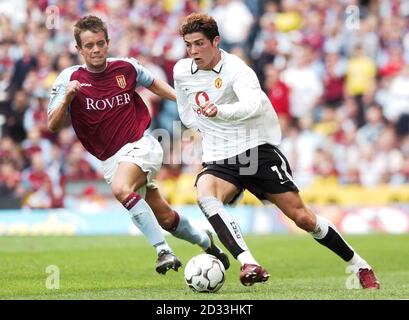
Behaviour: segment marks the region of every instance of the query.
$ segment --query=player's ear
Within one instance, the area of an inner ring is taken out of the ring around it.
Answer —
[[[214,40],[213,38],[213,43],[211,44],[215,47],[218,47],[220,42],[220,38],[219,36],[215,36]]]
[[[79,55],[84,58],[84,52],[82,47],[78,45],[75,46]]]

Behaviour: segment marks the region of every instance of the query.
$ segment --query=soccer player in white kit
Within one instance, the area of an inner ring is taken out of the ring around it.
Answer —
[[[267,281],[270,275],[256,260],[249,251],[238,224],[223,206],[235,202],[246,188],[261,200],[273,203],[299,227],[310,233],[318,242],[327,247],[352,266],[356,272],[363,288],[379,288],[379,283],[372,269],[341,236],[334,225],[326,219],[315,214],[305,206],[299,194],[298,188],[293,180],[289,163],[277,147],[281,140],[281,130],[277,116],[268,98],[261,88],[255,73],[241,59],[218,48],[220,40],[217,24],[213,18],[207,15],[194,13],[188,16],[180,28],[180,33],[184,40],[189,58],[178,61],[174,68],[174,77],[178,108],[181,120],[187,127],[197,129],[203,135],[203,158],[204,168],[198,175],[196,181],[198,204],[217,234],[220,240],[229,251],[241,264],[240,280],[243,285],[250,286],[257,282]]]
[[[146,132],[151,120],[147,107],[135,90],[137,86],[143,86],[163,98],[175,100],[175,93],[173,88],[163,81],[154,78],[150,72],[139,64],[137,60],[126,58],[107,58],[109,45],[107,28],[101,19],[95,16],[87,16],[80,19],[74,26],[74,34],[77,44],[76,48],[85,60],[85,65],[72,66],[62,71],[53,85],[48,108],[48,128],[55,132],[62,128],[66,119],[69,115],[76,134],[86,150],[98,158],[101,162],[105,180],[111,187],[113,195],[128,211],[134,224],[138,227],[157,251],[156,271],[163,275],[171,268],[177,271],[181,264],[166,241],[160,226],[175,236],[193,244],[197,244],[207,253],[217,256],[227,269],[229,265],[228,257],[214,243],[210,233],[193,227],[186,218],[174,211],[160,194],[152,180],[162,163],[163,151],[158,141]]]

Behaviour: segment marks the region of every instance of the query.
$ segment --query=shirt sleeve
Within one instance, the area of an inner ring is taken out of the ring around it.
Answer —
[[[66,88],[70,80],[71,75],[74,70],[70,70],[73,68],[70,68],[63,70],[55,80],[51,89],[49,100],[48,109],[48,114],[50,114],[54,109],[58,107],[63,99],[65,94]]]
[[[139,61],[134,58],[129,58],[128,61],[133,65],[137,72],[137,81],[138,85],[140,85],[146,88],[150,87],[154,81],[154,77],[152,73],[146,68],[139,63]]]
[[[186,95],[181,88],[176,79],[174,82],[174,84],[176,95],[176,99],[179,116],[182,122],[187,128],[191,128],[195,130],[198,130],[198,128],[195,116],[193,109],[189,106],[188,99]]]
[[[262,97],[263,93],[258,79],[254,71],[246,65],[243,65],[237,72],[233,79],[232,87],[239,101],[231,104],[224,104],[218,105],[218,111],[216,118],[224,120],[241,121],[257,116],[262,112]]]

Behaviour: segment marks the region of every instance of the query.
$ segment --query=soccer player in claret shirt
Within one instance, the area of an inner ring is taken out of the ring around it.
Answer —
[[[153,78],[152,74],[134,59],[124,58],[107,58],[109,40],[106,25],[101,19],[95,16],[86,16],[78,21],[73,28],[78,52],[85,59],[85,65],[76,65],[63,70],[53,85],[48,108],[48,128],[55,132],[61,128],[69,114],[77,136],[86,149],[101,161],[105,180],[110,184],[113,194],[129,212],[132,220],[156,249],[158,256],[156,267],[158,273],[165,274],[169,268],[177,270],[182,264],[173,253],[162,234],[160,226],[175,236],[200,246],[208,253],[215,255],[224,263],[225,267],[229,267],[228,257],[214,244],[211,234],[207,231],[195,229],[186,218],[176,213],[162,197],[151,180],[162,165],[163,151],[158,141],[146,133],[151,121],[146,105],[135,91],[137,86],[143,86],[163,98],[175,100],[175,92],[167,83]]]
[[[178,109],[182,121],[187,127],[198,129],[203,137],[203,156],[204,168],[198,175],[196,181],[198,204],[213,227],[222,243],[241,264],[240,279],[243,285],[249,286],[257,282],[267,281],[270,275],[255,259],[250,252],[245,242],[239,226],[232,216],[226,210],[224,205],[233,203],[239,198],[244,189],[247,189],[261,200],[273,203],[299,227],[310,233],[319,243],[327,247],[352,266],[356,272],[363,288],[379,288],[379,284],[372,269],[343,238],[332,223],[323,217],[316,215],[308,209],[300,197],[298,188],[293,180],[289,163],[277,147],[281,139],[281,131],[277,116],[265,93],[261,90],[259,82],[254,72],[239,58],[218,48],[220,40],[217,24],[213,18],[204,14],[190,14],[180,27],[180,33],[184,40],[189,58],[182,59],[173,67]]]

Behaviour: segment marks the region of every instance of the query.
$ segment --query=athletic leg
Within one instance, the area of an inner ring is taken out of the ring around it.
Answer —
[[[114,195],[123,205],[129,212],[134,223],[142,232],[147,238],[151,245],[155,247],[158,255],[157,267],[156,268],[157,272],[164,274],[170,268],[177,270],[181,264],[179,260],[174,256],[161,231],[161,229],[151,209],[144,199],[137,193],[133,190],[137,190],[146,184],[146,173],[142,171],[140,167],[133,163],[127,162],[120,162],[117,168],[111,184],[111,188]]]
[[[290,191],[282,193],[266,195],[267,199],[278,206],[283,213],[296,223],[298,227],[310,233],[316,241],[328,248],[353,267],[356,271],[360,279],[363,288],[379,288],[379,284],[369,264],[356,253],[354,249],[349,245],[330,221],[323,217],[316,215],[310,210],[306,206],[302,200],[298,192]]]
[[[201,209],[214,229],[220,240],[232,255],[241,263],[242,267],[241,281],[245,285],[251,285],[257,282],[266,281],[269,276],[267,272],[261,268],[259,264],[254,258],[248,248],[241,232],[240,227],[233,217],[225,209],[224,204],[228,203],[241,191],[233,184],[210,174],[203,174],[198,178],[197,185],[197,194],[198,204]]]
[[[228,269],[230,264],[227,255],[219,248],[215,244],[211,236],[205,230],[194,228],[186,217],[173,210],[162,196],[157,188],[148,188],[145,199],[152,209],[161,227],[176,237],[194,244],[198,244],[205,252],[215,255],[220,260],[221,260],[225,268]]]

